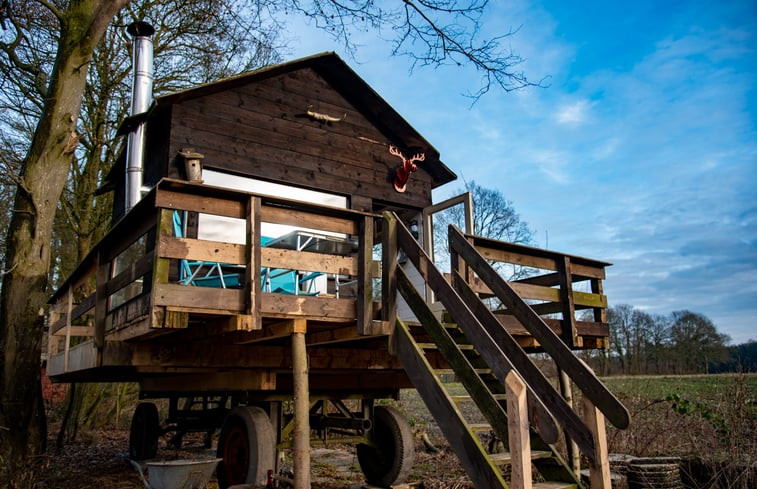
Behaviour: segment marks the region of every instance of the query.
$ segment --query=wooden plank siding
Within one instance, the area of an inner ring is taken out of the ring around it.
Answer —
[[[393,140],[391,135],[383,134],[350,103],[312,69],[303,69],[220,92],[176,103],[173,107],[170,154],[174,156],[181,148],[190,146],[205,156],[204,165],[208,168],[230,171],[242,175],[346,195],[363,196],[384,201],[400,201],[407,206],[421,208],[431,203],[432,176],[421,169],[412,175],[408,190],[399,197],[392,184],[393,171],[402,161],[388,153],[388,144],[402,144]],[[306,113],[307,109],[340,117],[347,113],[345,121],[327,124],[311,120]]]

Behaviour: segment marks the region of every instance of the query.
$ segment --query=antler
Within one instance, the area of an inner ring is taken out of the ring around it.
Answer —
[[[403,160],[403,162],[405,161],[405,157],[401,151],[396,147],[392,145],[389,145],[389,151],[391,155],[397,156]]]
[[[410,173],[417,170],[417,165],[413,162],[421,162],[425,160],[425,153],[417,153],[408,160],[401,151],[396,147],[392,145],[389,145],[389,153],[402,159],[402,165],[397,168],[394,183],[395,189],[399,192],[403,192],[406,190],[406,186]]]
[[[425,153],[418,153],[408,160],[407,159],[407,163],[413,166],[416,166],[412,163],[416,161],[417,161],[421,162],[425,160]]]

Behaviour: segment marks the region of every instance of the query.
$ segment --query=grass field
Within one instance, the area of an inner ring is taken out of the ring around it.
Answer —
[[[720,374],[718,375],[691,375],[623,376],[610,377],[602,379],[609,388],[617,394],[642,396],[650,399],[663,398],[669,395],[676,394],[682,397],[697,399],[701,401],[724,399],[742,387],[751,393],[752,402],[757,400],[757,374]]]

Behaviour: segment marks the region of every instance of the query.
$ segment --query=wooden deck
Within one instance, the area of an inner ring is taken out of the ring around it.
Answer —
[[[287,337],[296,332],[306,332],[313,395],[340,395],[344,397],[369,391],[387,396],[410,384],[399,360],[390,353],[389,340],[394,328],[396,285],[396,238],[379,215],[164,179],[131,211],[120,220],[52,297],[47,372],[54,381],[139,381],[143,392],[235,391],[256,392],[257,397],[291,395],[291,353]],[[573,348],[605,348],[608,331],[604,313],[607,303],[600,287],[607,263],[470,236],[465,238],[488,259],[530,267],[532,275],[510,284],[543,317],[548,326]],[[355,243],[348,253],[337,254],[272,248],[261,245],[261,224],[265,222],[335,233]],[[174,211],[207,214],[243,220],[248,241],[244,244],[176,237],[172,225]],[[327,278],[327,288],[314,296],[265,292],[261,272],[267,268],[320,272]],[[218,262],[243,276],[238,288],[187,286],[178,281],[181,260]],[[496,307],[496,317],[522,347],[536,351],[541,345],[506,307]],[[468,273],[472,287],[484,297],[492,293],[473,273]],[[336,297],[334,278],[351,283]],[[374,245],[382,244],[383,258],[374,260]],[[441,356],[430,354],[439,369],[447,365]],[[580,313],[589,310],[589,319]]]

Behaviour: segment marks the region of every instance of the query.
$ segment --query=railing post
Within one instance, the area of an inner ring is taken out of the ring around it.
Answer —
[[[53,329],[54,326],[61,317],[60,309],[61,305],[60,298],[49,308],[48,321],[49,325],[48,330],[48,335],[47,358],[48,364],[53,355],[59,354],[59,346],[54,334]]]
[[[611,482],[605,421],[605,417],[596,407],[587,396],[583,396],[583,403],[584,419],[585,423],[593,435],[595,443],[595,462],[589,461],[590,477],[590,487],[593,489],[611,489]]]
[[[156,307],[158,290],[157,284],[163,284],[168,283],[169,279],[170,263],[169,259],[161,258],[161,236],[171,236],[173,232],[173,211],[169,209],[158,208],[157,211],[155,231],[153,255],[154,259],[150,283],[151,288],[150,295],[150,308],[151,314],[150,323],[151,327],[161,328],[165,326],[167,313],[165,307]]]
[[[247,250],[245,273],[245,281],[247,289],[246,314],[249,318],[249,323],[245,322],[245,330],[262,330],[262,321],[260,313],[261,307],[261,297],[262,289],[260,281],[261,259],[261,198],[252,196],[247,201],[246,214],[246,222]]]
[[[384,228],[382,246],[382,299],[381,320],[391,325],[395,324],[397,308],[397,275],[396,275],[398,251],[397,238],[397,221],[390,213],[385,212],[383,216],[383,222]]]
[[[69,357],[70,353],[71,331],[73,301],[73,293],[71,287],[68,288],[66,302],[66,325],[64,349],[64,372],[69,372]]]
[[[365,216],[359,221],[358,230],[359,234],[358,257],[357,304],[357,326],[359,334],[364,335],[369,335],[373,333],[372,314],[373,295],[372,280],[372,259],[373,237],[374,224],[372,216]]]
[[[111,263],[107,258],[106,252],[101,248],[98,252],[96,263],[95,316],[95,325],[93,339],[97,352],[96,366],[99,366],[102,361],[102,355],[105,339],[105,330],[108,300],[106,285],[110,277],[110,271]]]
[[[602,324],[607,323],[607,316],[606,309],[602,307],[596,307],[593,309],[594,317],[594,321]],[[600,296],[604,295],[602,280],[600,279],[594,278],[590,280],[591,289],[592,293],[597,294]],[[600,347],[607,349],[609,346],[609,344],[605,338]]]
[[[570,348],[583,346],[582,341],[578,334],[575,317],[575,309],[572,285],[571,263],[568,255],[561,258],[556,259],[557,270],[559,274],[560,298],[562,306],[562,325],[561,338]]]
[[[524,382],[514,369],[506,375],[505,383],[507,398],[508,440],[511,459],[511,481],[510,488],[515,489],[531,489],[532,485],[531,460],[531,449],[530,444],[526,386]]]
[[[574,403],[572,391],[572,383],[567,373],[558,367],[557,368],[560,391],[567,404],[572,408],[574,408]],[[566,433],[566,447],[568,460],[571,468],[575,474],[580,475],[581,466],[580,463],[580,453],[577,445]]]

